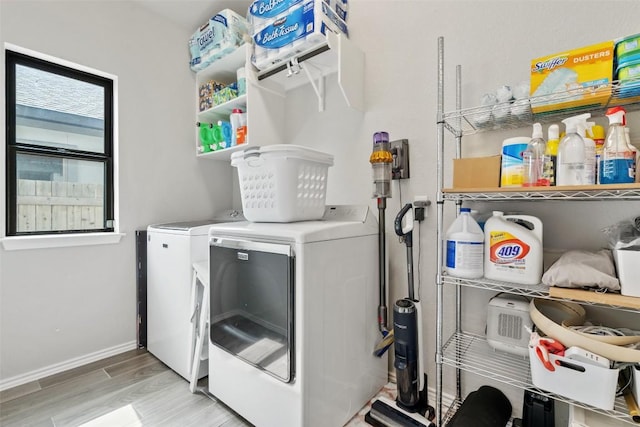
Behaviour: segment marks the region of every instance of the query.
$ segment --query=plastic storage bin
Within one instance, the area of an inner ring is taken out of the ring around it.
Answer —
[[[605,410],[613,410],[619,370],[591,364],[578,360],[571,359],[553,354],[549,354],[549,360],[555,368],[554,372],[547,370],[537,356],[534,349],[529,346],[529,355],[533,385],[544,390]]]
[[[634,297],[640,297],[640,249],[636,248],[631,249],[614,249],[613,252],[617,273],[620,283],[621,288],[620,292],[622,295]]]
[[[244,216],[251,222],[290,222],[321,219],[324,214],[326,195],[328,168],[333,165],[333,155],[299,146],[285,144],[260,147],[255,147],[233,153],[231,157],[231,165],[237,168]]]

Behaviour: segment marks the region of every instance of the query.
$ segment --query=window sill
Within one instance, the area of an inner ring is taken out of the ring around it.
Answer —
[[[5,237],[0,240],[5,250],[10,251],[17,250],[36,249],[83,246],[109,244],[115,244],[120,242],[121,238],[126,235],[123,233],[97,233],[58,235],[19,236]]]

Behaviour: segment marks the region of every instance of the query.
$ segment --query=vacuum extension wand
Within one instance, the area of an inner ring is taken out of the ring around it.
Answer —
[[[378,321],[379,329],[385,336],[390,331],[387,329],[388,309],[386,302],[386,244],[385,221],[386,198],[381,197],[377,199],[379,218],[378,248],[379,256],[379,294]]]
[[[378,220],[379,224],[378,249],[379,255],[379,292],[378,323],[379,329],[383,336],[383,341],[390,333],[387,327],[386,284],[386,253],[385,220],[386,198],[391,197],[391,189],[392,167],[393,158],[389,141],[389,134],[386,132],[376,132],[373,136],[373,150],[369,160],[372,166],[373,184],[373,192],[372,197],[377,199],[378,210],[379,216]],[[388,347],[379,343],[374,351],[377,356],[381,356]],[[389,342],[389,346],[393,341]]]

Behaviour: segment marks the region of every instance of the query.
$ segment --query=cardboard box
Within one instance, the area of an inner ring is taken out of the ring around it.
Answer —
[[[593,108],[606,106],[611,96],[611,87],[614,65],[614,40],[533,59],[531,63],[530,89],[532,112],[536,114],[563,111],[568,113],[576,109]]]
[[[453,159],[453,188],[498,188],[500,184],[501,155],[484,157],[468,158]]]

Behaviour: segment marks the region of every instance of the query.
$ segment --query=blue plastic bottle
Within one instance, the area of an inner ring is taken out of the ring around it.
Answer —
[[[606,114],[610,122],[599,167],[600,176],[599,184],[633,183],[635,180],[635,152],[628,146],[625,131],[625,110],[621,107],[615,107],[607,110]]]

